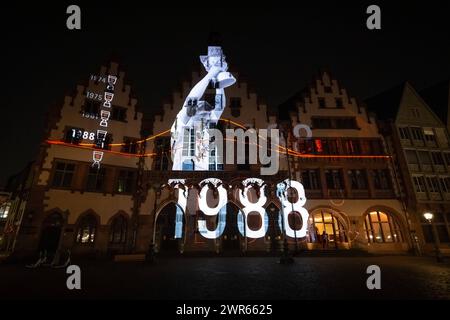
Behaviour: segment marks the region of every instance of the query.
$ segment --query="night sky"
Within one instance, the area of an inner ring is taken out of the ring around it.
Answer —
[[[74,91],[77,83],[86,83],[90,74],[95,73],[113,57],[121,64],[141,106],[148,113],[158,110],[162,103],[190,72],[199,68],[199,54],[206,54],[208,37],[212,31],[220,33],[228,64],[248,80],[251,87],[273,108],[304,87],[321,68],[329,69],[354,96],[362,100],[409,79],[419,90],[450,77],[450,34],[448,1],[391,1],[385,4],[378,1],[364,2],[345,1],[325,2],[314,1],[314,5],[297,1],[296,7],[277,1],[278,7],[267,7],[226,1],[222,7],[217,0],[213,6],[195,2],[195,8],[177,6],[155,7],[154,2],[130,1],[110,2],[102,1],[95,7],[91,4],[75,1],[66,4],[21,3],[14,8],[2,3],[2,71],[3,81],[0,135],[2,150],[0,173],[0,186],[5,183],[8,176],[20,170],[35,157],[42,135],[45,112],[49,106],[62,104],[64,95]],[[82,31],[69,31],[66,27],[66,9],[69,4],[79,4],[82,12]],[[379,4],[382,11],[382,30],[371,31],[366,28],[366,7],[371,4]]]

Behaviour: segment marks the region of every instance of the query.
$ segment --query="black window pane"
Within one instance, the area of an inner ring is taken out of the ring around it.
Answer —
[[[434,241],[433,236],[432,229],[431,225],[422,225],[425,241],[428,243],[433,243]]]
[[[56,171],[54,175],[53,182],[53,186],[57,187],[62,185],[62,180],[63,174],[60,172]]]
[[[73,174],[71,173],[67,173],[64,175],[63,182],[62,186],[65,187],[70,187],[71,185]]]
[[[445,225],[436,225],[436,228],[440,243],[441,242],[446,243],[450,242],[449,237],[448,231],[447,230],[447,226]]]

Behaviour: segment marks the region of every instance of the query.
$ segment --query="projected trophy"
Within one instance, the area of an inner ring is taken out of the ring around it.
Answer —
[[[173,165],[173,170],[193,170],[198,171],[209,170],[209,162],[210,152],[209,148],[210,140],[209,129],[217,124],[225,107],[226,103],[224,88],[231,86],[237,81],[228,71],[228,67],[221,47],[217,46],[208,46],[208,55],[200,56],[200,59],[207,73],[191,90],[188,95],[171,128],[171,145]],[[204,98],[205,92],[210,87],[215,88],[215,99],[208,101]]]

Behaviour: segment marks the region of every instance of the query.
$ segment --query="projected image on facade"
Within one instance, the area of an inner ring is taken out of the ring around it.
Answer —
[[[225,92],[225,88],[234,84],[236,80],[231,73],[227,72],[228,66],[221,47],[217,46],[208,46],[208,55],[200,56],[200,59],[207,73],[192,89],[189,93],[171,128],[171,146],[173,165],[173,170],[209,170],[210,157],[215,156],[215,152],[209,148],[210,140],[209,129],[214,127],[217,123],[226,105]],[[209,88],[215,88],[215,95],[208,101],[205,97],[205,91]]]

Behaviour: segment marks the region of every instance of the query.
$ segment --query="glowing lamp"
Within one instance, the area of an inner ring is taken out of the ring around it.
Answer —
[[[427,220],[430,224],[433,218],[433,214],[429,212],[425,212],[427,213],[423,213],[425,214],[423,215],[426,220]]]

